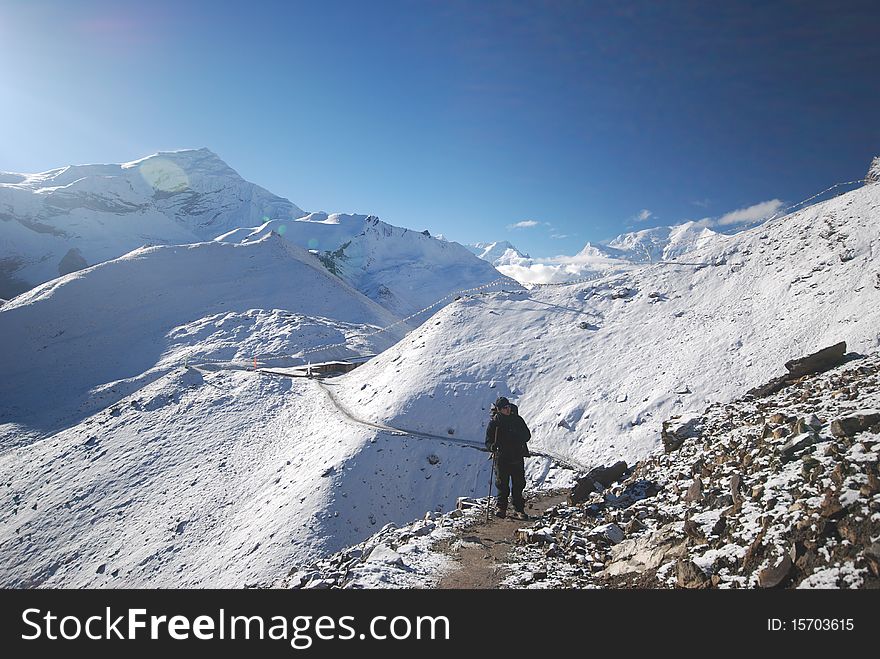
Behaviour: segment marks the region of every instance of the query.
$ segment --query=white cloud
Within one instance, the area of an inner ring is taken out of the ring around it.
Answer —
[[[564,239],[570,237],[566,234],[551,234],[551,238],[558,239]]]
[[[539,225],[539,222],[532,220],[527,220],[506,226],[507,229],[518,229],[531,228]]]
[[[643,222],[646,221],[653,216],[653,212],[647,209],[641,209],[634,219],[639,222]]]
[[[783,202],[778,199],[773,199],[727,213],[718,218],[717,225],[722,226],[728,226],[728,225],[761,221],[770,217],[779,211],[783,206]]]
[[[708,199],[703,199],[701,200],[695,200],[691,202],[691,204],[702,208],[707,208],[711,205],[711,201]]]
[[[549,258],[537,259],[523,259],[518,263],[507,264],[496,266],[500,272],[524,284],[544,284],[569,282],[585,278],[594,278],[609,272],[633,269],[639,266],[595,253],[587,252],[571,256],[561,255]]]

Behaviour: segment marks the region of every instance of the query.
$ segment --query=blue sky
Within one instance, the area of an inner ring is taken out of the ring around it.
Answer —
[[[571,253],[625,231],[706,218],[709,225],[742,208],[746,218],[801,200],[837,182],[862,178],[872,157],[880,153],[879,8],[875,2],[331,2],[53,2],[2,0],[0,4],[0,55],[4,64],[0,110],[0,171],[40,171],[65,164],[128,161],[162,150],[208,146],[243,176],[307,210],[372,213],[393,224],[469,242],[506,239],[536,257]]]

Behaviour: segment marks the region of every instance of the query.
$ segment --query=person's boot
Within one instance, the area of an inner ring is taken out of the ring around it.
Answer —
[[[530,519],[529,515],[523,510],[516,510],[513,516],[512,514],[512,518],[513,517],[520,520],[526,520]]]
[[[506,516],[506,508],[502,508],[498,507],[500,508],[496,508],[495,515],[500,518],[505,518]]]

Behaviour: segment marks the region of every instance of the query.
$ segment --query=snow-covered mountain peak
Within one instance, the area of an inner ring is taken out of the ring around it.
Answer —
[[[458,291],[479,287],[504,278],[488,263],[476,257],[460,244],[437,239],[425,231],[419,232],[389,224],[372,215],[314,212],[292,221],[273,219],[253,228],[240,228],[218,236],[216,240],[226,242],[248,242],[260,239],[268,233],[275,233],[292,243],[315,253],[327,269],[370,298],[401,317],[407,317]],[[416,324],[424,319],[424,315],[415,318]]]
[[[650,262],[670,259],[680,256],[723,235],[692,220],[678,225],[649,228],[620,235],[608,242],[607,246],[615,250],[612,255],[635,262]]]
[[[493,242],[479,242],[467,245],[466,248],[478,257],[496,266],[521,265],[527,260],[531,258],[528,254],[522,252],[508,241],[497,241]]]
[[[167,151],[161,151],[151,155],[119,165],[123,169],[129,169],[142,166],[146,163],[156,160],[167,160],[188,171],[197,171],[219,175],[241,178],[236,171],[232,168],[215,153],[209,149],[204,147],[197,149],[186,149]]]
[[[211,150],[203,149],[161,152],[122,164],[71,165],[35,174],[4,174],[0,183],[0,264],[0,296],[11,297],[35,285],[73,270],[118,257],[145,243],[160,244],[181,244],[205,241],[241,226],[255,226],[270,218],[291,220],[306,214],[293,203],[243,179]]]

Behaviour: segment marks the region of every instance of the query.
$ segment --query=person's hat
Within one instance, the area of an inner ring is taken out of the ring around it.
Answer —
[[[501,396],[495,401],[494,406],[497,410],[510,405],[510,401],[505,397]]]

